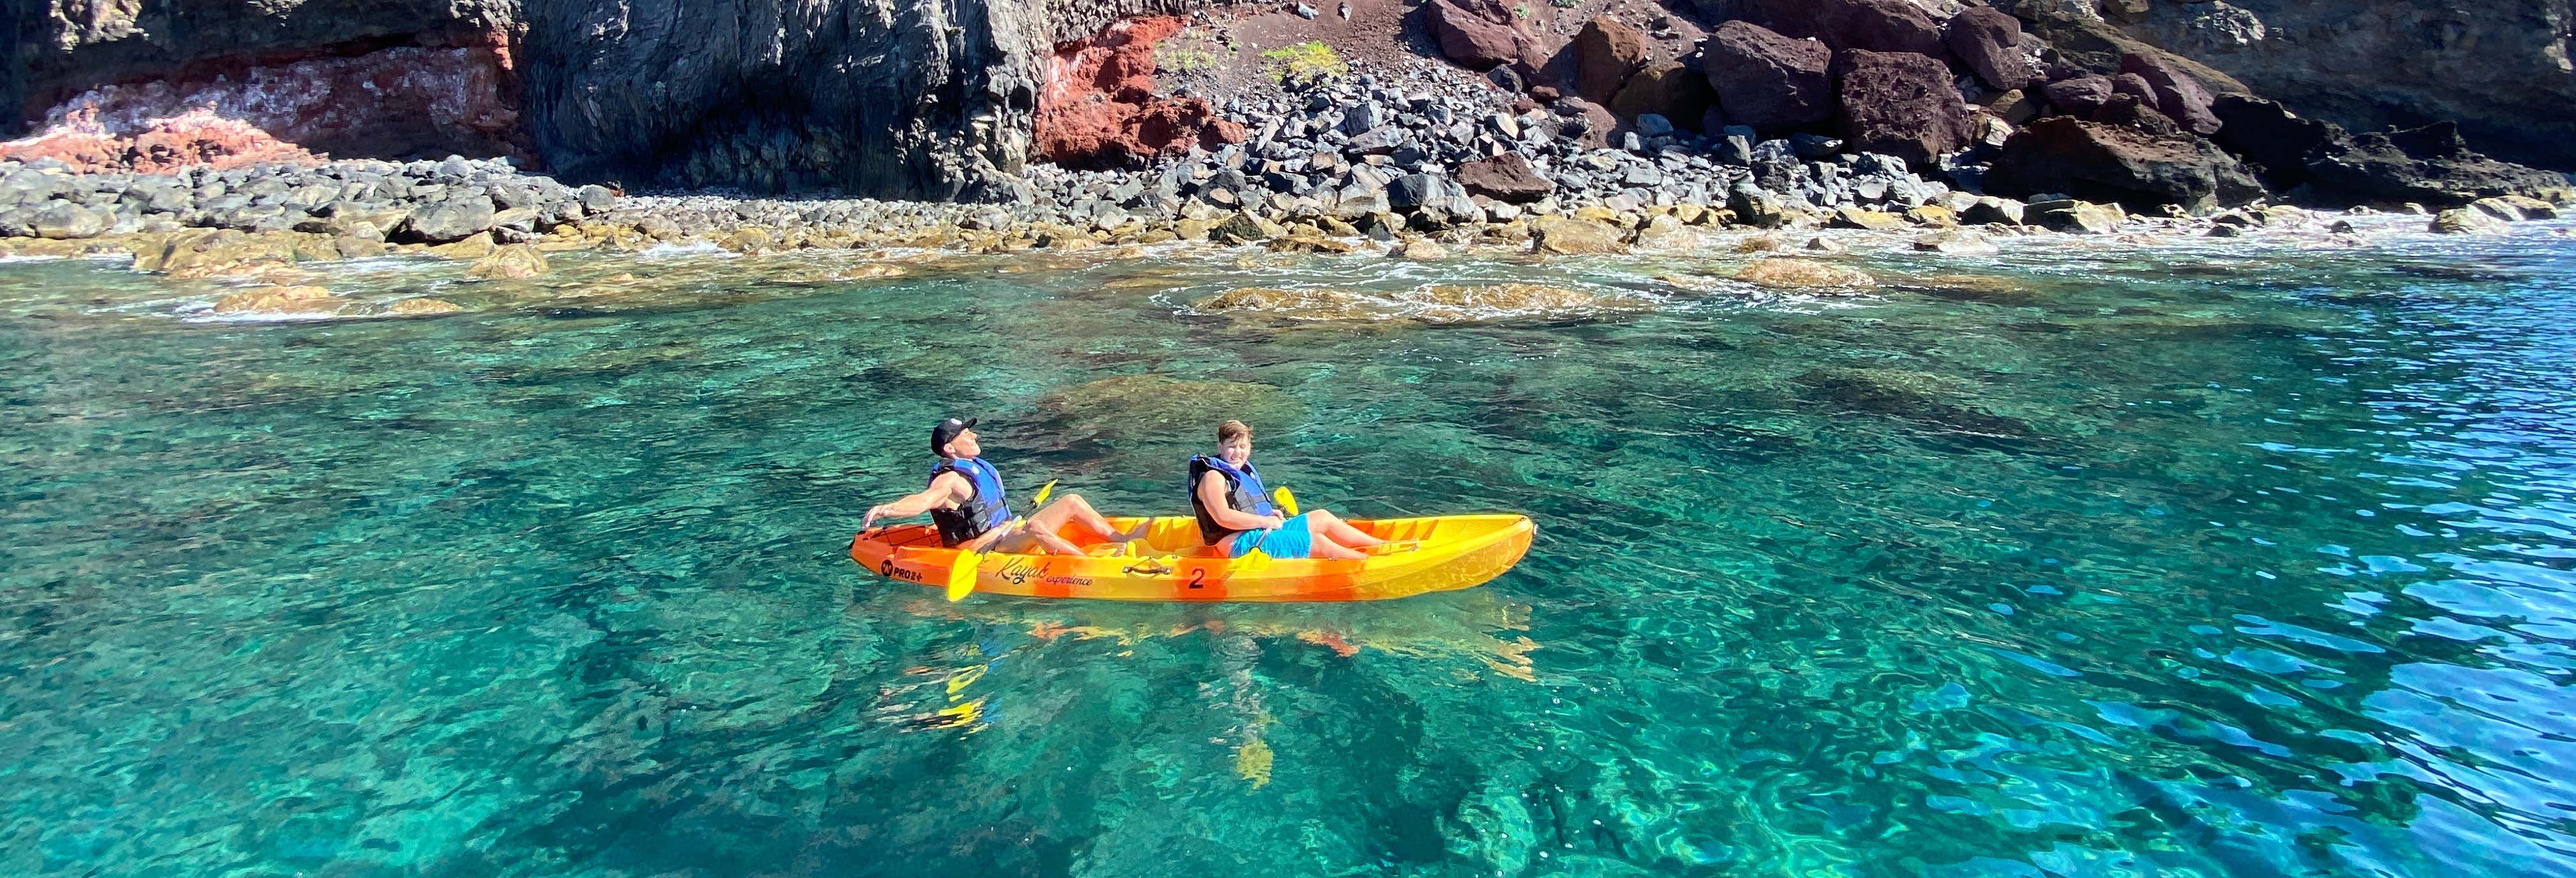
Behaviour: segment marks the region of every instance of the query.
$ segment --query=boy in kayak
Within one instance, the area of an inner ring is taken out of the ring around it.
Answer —
[[[1293,517],[1282,517],[1272,503],[1268,491],[1251,461],[1252,439],[1249,426],[1231,419],[1217,427],[1218,454],[1192,456],[1188,469],[1189,495],[1205,545],[1225,547],[1228,557],[1242,557],[1256,549],[1273,558],[1361,559],[1368,556],[1359,550],[1386,542],[1356,529],[1325,510],[1310,510]]]
[[[1023,525],[1010,511],[997,469],[981,459],[977,434],[971,430],[978,420],[950,418],[938,422],[932,430],[930,447],[939,458],[927,487],[921,492],[868,509],[861,530],[870,529],[879,517],[905,518],[929,512],[945,546],[984,552],[1082,555],[1085,551],[1056,533],[1069,523],[1116,544],[1142,537],[1147,527],[1141,523],[1133,532],[1118,532],[1078,494],[1065,494],[1031,515]]]

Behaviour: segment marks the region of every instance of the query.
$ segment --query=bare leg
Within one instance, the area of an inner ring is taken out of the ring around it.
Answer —
[[[1309,556],[1318,559],[1340,559],[1345,560],[1364,559],[1369,557],[1366,553],[1344,546],[1322,535],[1313,535],[1311,541]]]
[[[1310,529],[1317,537],[1326,538],[1343,546],[1361,548],[1384,544],[1386,541],[1367,534],[1350,525],[1328,511],[1318,509],[1307,513]]]
[[[1037,530],[1033,520],[1031,526],[993,540],[987,550],[1005,554],[1034,554],[1079,555],[1085,554],[1081,548],[1050,531]]]
[[[1074,524],[1091,534],[1106,540],[1125,541],[1142,537],[1150,524],[1150,519],[1138,525],[1133,532],[1122,533],[1116,530],[1078,494],[1068,494],[1051,503],[1030,517],[1030,529],[1054,535],[1068,524]]]

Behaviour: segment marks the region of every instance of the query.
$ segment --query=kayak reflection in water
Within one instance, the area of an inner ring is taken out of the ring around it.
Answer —
[[[1231,419],[1217,427],[1218,454],[1192,456],[1188,468],[1188,492],[1204,544],[1224,547],[1228,557],[1242,557],[1257,549],[1272,558],[1362,559],[1368,555],[1359,550],[1386,542],[1362,532],[1325,510],[1311,510],[1292,516],[1281,516],[1251,459],[1252,438],[1249,426]]]
[[[950,417],[934,425],[929,446],[940,458],[924,491],[869,509],[861,528],[870,529],[880,517],[903,518],[930,513],[944,545],[982,553],[1083,555],[1083,549],[1058,534],[1070,524],[1112,543],[1123,543],[1143,536],[1147,526],[1141,523],[1131,532],[1118,532],[1078,494],[1067,494],[1037,510],[1023,522],[1010,512],[998,470],[981,459],[975,420]]]

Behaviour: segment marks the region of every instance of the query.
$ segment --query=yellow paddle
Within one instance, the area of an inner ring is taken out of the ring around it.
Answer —
[[[952,566],[947,586],[947,599],[952,602],[960,601],[973,590],[977,580],[983,553],[969,549],[961,549]],[[1032,503],[1032,514],[1043,507],[1057,481],[1052,480],[1040,488]],[[1011,533],[1025,526],[1026,519],[1020,519],[1014,523]]]
[[[1298,506],[1293,495],[1287,487],[1281,486],[1273,490],[1273,499],[1287,517],[1293,518],[1299,514]]]

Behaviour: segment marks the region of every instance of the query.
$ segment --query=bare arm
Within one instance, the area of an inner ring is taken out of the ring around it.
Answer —
[[[875,521],[881,517],[892,518],[906,518],[921,515],[935,508],[942,508],[959,501],[971,487],[964,477],[954,472],[943,472],[922,491],[893,502],[872,507],[866,514],[861,530],[872,528]]]
[[[1285,522],[1279,516],[1267,516],[1231,509],[1226,500],[1226,481],[1221,474],[1212,471],[1203,473],[1195,490],[1198,498],[1219,526],[1232,530],[1275,529]]]

